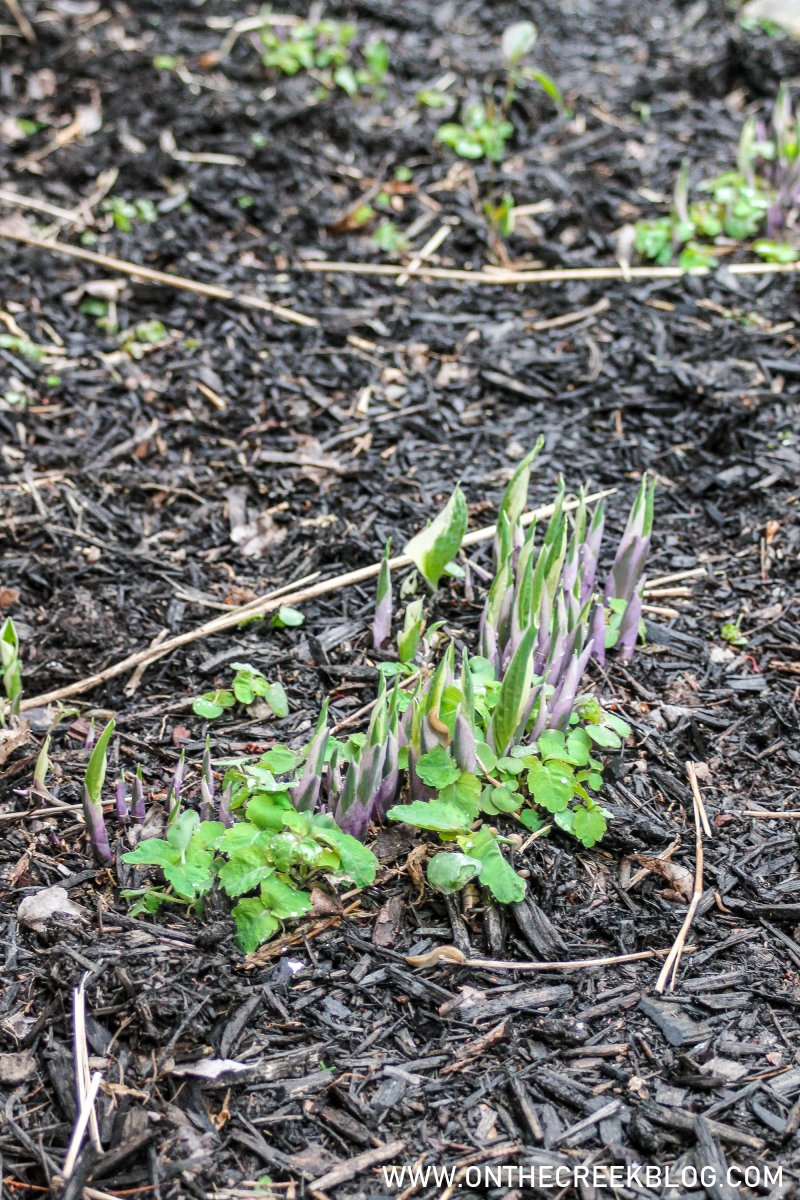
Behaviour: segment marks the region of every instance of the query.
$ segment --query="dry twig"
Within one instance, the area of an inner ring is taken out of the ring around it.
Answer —
[[[710,837],[710,828],[698,784],[694,762],[688,762],[686,766],[693,797],[693,803],[696,839],[696,862],[694,886],[691,901],[681,928],[662,968],[655,986],[655,991],[662,994],[669,984],[669,990],[673,991],[679,965],[685,946],[687,936],[703,893],[704,856],[702,835],[704,830]]]
[[[287,595],[285,586],[209,621],[202,625],[161,643],[130,655],[114,664],[76,682],[40,695],[23,699],[20,708],[25,710],[50,704],[88,691],[112,678],[130,672],[142,664],[151,662],[189,643],[238,625],[245,619],[264,615],[278,609],[281,605],[294,606],[377,576],[382,568],[379,562],[322,581]],[[467,546],[491,539],[495,532],[495,524],[466,534],[462,545]],[[552,515],[554,505],[548,504],[523,515],[521,523],[526,524]],[[412,560],[406,554],[389,559],[390,571],[412,565]],[[586,497],[586,502],[591,503],[614,493],[617,489],[608,489]],[[563,506],[566,512],[578,507],[579,501],[573,500]]]

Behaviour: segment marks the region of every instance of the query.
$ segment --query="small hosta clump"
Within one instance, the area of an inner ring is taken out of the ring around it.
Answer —
[[[717,264],[714,246],[749,241],[755,254],[768,261],[789,263],[800,260],[800,111],[793,109],[788,91],[781,86],[769,121],[748,119],[741,132],[736,167],[699,185],[703,198],[690,201],[687,169],[684,165],[676,183],[670,215],[638,222],[634,231],[634,248],[639,254],[659,264],[669,264],[676,256],[680,265],[687,269]]]
[[[476,655],[457,650],[436,621],[426,629],[422,599],[409,602],[397,645],[399,661],[384,663],[367,730],[340,739],[331,728],[328,699],[303,750],[275,744],[258,758],[227,761],[220,787],[207,739],[199,776],[199,795],[187,800],[187,768],[182,754],[164,804],[153,811],[165,835],[145,838],[122,857],[123,864],[158,871],[158,879],[126,891],[140,913],[173,903],[200,917],[212,891],[230,899],[240,948],[249,952],[281,929],[284,922],[311,911],[313,885],[365,887],[376,879],[377,859],[364,844],[374,823],[390,819],[438,836],[444,847],[429,859],[428,880],[439,892],[450,893],[475,879],[501,904],[521,900],[526,884],[506,855],[532,834],[561,829],[588,850],[602,838],[610,815],[601,802],[605,754],[620,750],[631,730],[618,714],[582,687],[587,664],[613,647],[629,659],[641,630],[643,574],[652,531],[654,483],[644,477],[609,569],[601,573],[604,510],[580,498],[570,516],[561,483],[544,529],[524,520],[531,469],[541,441],[513,473],[500,505],[494,540],[495,571],[486,595]],[[467,503],[458,488],[440,514],[404,548],[433,592],[443,577],[465,577],[459,558],[467,526]],[[195,711],[209,719],[235,704],[266,700],[276,717],[286,712],[285,694],[248,663],[235,663],[232,686],[195,700]],[[112,722],[98,738],[86,772],[85,817],[95,855],[104,863],[111,857],[100,801]],[[376,648],[389,644],[393,611],[388,546],[379,572],[372,640]],[[128,837],[135,840],[146,810],[141,772],[136,772],[129,801],[125,779],[117,784],[116,809]],[[400,590],[414,589],[415,575]]]

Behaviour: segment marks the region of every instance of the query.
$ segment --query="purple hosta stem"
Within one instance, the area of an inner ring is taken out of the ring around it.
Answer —
[[[550,711],[547,698],[547,694],[543,689],[540,694],[539,706],[535,722],[530,734],[530,741],[535,744],[537,740],[544,730],[549,727],[550,719]]]
[[[115,799],[117,815],[121,822],[127,823],[129,816],[127,797],[127,792],[124,777],[120,776],[116,786]]]
[[[146,807],[142,780],[138,773],[133,779],[132,790],[131,817],[135,822],[140,823],[144,821],[146,816]]]
[[[290,789],[290,796],[293,806],[299,811],[311,812],[316,810],[320,794],[322,779],[321,775],[315,773],[303,776],[296,786]]]
[[[602,602],[598,602],[593,611],[590,628],[590,634],[593,645],[594,657],[601,666],[605,664],[606,650],[605,644],[606,624],[605,608]]]
[[[582,652],[573,656],[560,684],[553,697],[550,708],[550,715],[547,728],[556,729],[566,729],[574,707],[576,692],[593,650],[593,644],[591,640],[584,648]]]
[[[420,727],[420,735],[421,751],[423,754],[428,752],[443,744],[445,740],[445,735],[435,730],[431,725],[427,714],[421,716]]]
[[[166,804],[167,817],[169,818],[173,812],[180,807],[181,792],[185,768],[185,757],[182,751],[174,773],[173,780],[167,795]]]
[[[477,765],[476,748],[476,743],[472,725],[468,718],[459,710],[455,718],[454,731],[452,747],[454,758],[461,772],[475,773]]]
[[[500,665],[499,658],[497,632],[486,620],[485,615],[482,615],[480,623],[479,643],[481,655],[487,659],[492,665],[496,675],[499,674]]]
[[[93,803],[86,787],[84,787],[83,800],[83,813],[93,853],[97,862],[104,865],[112,861],[112,854],[108,840],[102,805]]]
[[[386,593],[379,601],[376,606],[372,627],[373,646],[375,651],[379,651],[390,636],[393,606],[391,588]]]
[[[230,806],[232,795],[231,785],[229,784],[223,789],[218,806],[218,819],[226,828],[231,827],[234,823],[230,810]]]
[[[603,515],[595,528],[590,528],[579,555],[581,559],[582,572],[581,579],[581,605],[585,604],[593,592],[597,575],[597,561],[600,557],[600,546],[603,539],[603,528],[606,519]]]
[[[422,782],[417,773],[416,766],[419,756],[416,752],[413,747],[409,747],[408,771],[411,797],[412,800],[421,800],[426,801],[431,799],[436,795],[435,790]]]
[[[633,656],[638,634],[639,623],[642,616],[642,597],[640,589],[628,603],[620,624],[617,643],[623,661],[630,661]]]
[[[212,805],[213,803],[215,788],[215,781],[211,761],[210,748],[206,746],[203,757],[202,764],[202,777],[207,789]]]
[[[639,583],[649,549],[650,538],[635,534],[628,539],[623,539],[605,586],[605,599],[619,598],[628,601],[633,595]]]
[[[307,771],[290,791],[290,796],[293,804],[298,811],[315,811],[319,800],[324,764],[324,755],[328,737],[328,729],[327,720],[324,720],[322,726],[314,735],[309,745],[305,763]]]
[[[199,812],[202,821],[214,820],[214,798],[204,777],[201,781],[201,800]]]

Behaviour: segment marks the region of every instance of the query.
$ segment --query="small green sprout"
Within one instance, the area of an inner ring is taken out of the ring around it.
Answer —
[[[742,632],[738,621],[730,621],[725,623],[721,626],[720,633],[724,641],[733,646],[740,647],[747,645],[748,639]]]
[[[8,616],[0,627],[0,669],[3,688],[12,715],[18,715],[22,692],[22,681],[18,634],[12,619]]]

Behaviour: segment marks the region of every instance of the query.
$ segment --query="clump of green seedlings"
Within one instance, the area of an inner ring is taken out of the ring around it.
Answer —
[[[690,201],[687,168],[684,164],[675,186],[670,215],[636,223],[634,248],[642,256],[664,266],[677,257],[679,265],[686,269],[717,265],[714,249],[750,241],[752,251],[765,261],[785,263],[799,260],[798,219],[800,215],[800,112],[793,110],[788,90],[780,88],[769,123],[749,118],[742,129],[736,167],[698,186],[704,198]]]
[[[362,92],[381,93],[383,80],[389,68],[389,50],[382,40],[367,41],[359,50],[354,44],[357,34],[356,24],[328,19],[282,26],[276,22],[265,23],[258,35],[263,48],[262,59],[264,66],[290,76],[306,71],[312,74],[320,83],[323,95],[336,86],[353,98]]]
[[[526,883],[507,859],[528,835],[560,829],[588,849],[602,838],[610,815],[601,802],[605,754],[619,751],[630,727],[581,685],[588,663],[615,647],[627,660],[640,636],[644,569],[653,526],[653,483],[643,479],[617,551],[602,583],[598,572],[605,514],[601,505],[591,512],[582,497],[570,517],[562,482],[545,528],[524,520],[531,468],[542,441],[515,471],[501,501],[494,543],[495,571],[484,602],[477,655],[457,650],[437,622],[426,631],[421,598],[409,602],[397,642],[398,655],[385,662],[367,729],[343,738],[333,736],[326,699],[310,739],[301,750],[277,744],[258,757],[212,762],[208,740],[202,764],[198,803],[187,803],[184,793],[185,762],[182,754],[161,813],[164,836],[140,838],[146,809],[141,771],[133,778],[130,804],[124,777],[117,784],[116,810],[137,846],[121,856],[124,865],[156,869],[161,882],[141,882],[126,891],[140,913],[175,904],[200,917],[212,890],[231,899],[239,946],[247,953],[313,906],[311,887],[346,883],[360,888],[374,881],[378,861],[364,843],[375,823],[389,819],[437,836],[443,847],[430,858],[427,875],[432,888],[450,894],[475,879],[502,904],[522,898]],[[459,487],[442,510],[404,549],[433,594],[443,577],[457,579],[469,512]],[[195,700],[196,712],[211,719],[233,705],[263,698],[279,713],[284,699],[251,664],[235,663],[232,687]],[[101,799],[111,722],[97,741],[85,775],[84,801],[87,830],[98,861],[111,861]],[[372,639],[377,652],[391,641],[394,607],[388,546],[378,576]]]
[[[246,707],[250,706],[258,699],[262,699],[276,718],[281,718],[288,715],[289,708],[286,693],[281,683],[277,681],[270,683],[261,671],[247,663],[236,662],[231,664],[234,674],[230,688],[222,688],[209,691],[194,699],[192,707],[195,714],[208,720],[213,720],[223,715],[224,711],[233,708],[237,702]]]
[[[507,144],[516,130],[509,116],[519,89],[530,81],[534,82],[562,109],[563,103],[559,89],[551,76],[523,62],[536,44],[538,33],[536,26],[531,21],[520,21],[508,27],[502,36],[501,49],[505,73],[505,82],[501,100],[471,101],[463,105],[459,122],[449,121],[439,126],[435,139],[451,148],[461,157],[474,160],[484,158],[499,163],[504,158]],[[421,102],[431,107],[438,107],[438,94],[429,91],[421,94]]]
[[[113,225],[117,230],[123,233],[130,233],[135,223],[155,223],[158,219],[158,212],[153,202],[147,198],[138,198],[130,200],[117,196],[111,196],[102,202],[101,211],[108,214]]]

